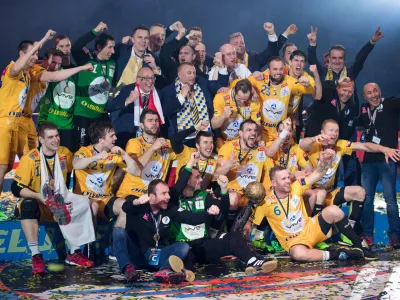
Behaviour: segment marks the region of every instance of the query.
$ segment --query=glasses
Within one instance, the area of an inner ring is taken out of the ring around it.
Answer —
[[[142,79],[144,81],[151,81],[152,82],[156,80],[156,78],[154,77],[144,77],[138,76],[138,78]]]

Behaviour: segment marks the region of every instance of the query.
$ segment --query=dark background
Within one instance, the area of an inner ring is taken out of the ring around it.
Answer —
[[[299,49],[306,50],[308,43],[306,36],[312,25],[318,28],[318,52],[320,59],[332,44],[343,44],[347,50],[347,64],[352,63],[357,52],[370,38],[379,25],[385,37],[379,41],[367,60],[364,68],[357,81],[359,90],[365,82],[374,81],[380,85],[385,96],[400,95],[398,86],[400,71],[400,61],[397,54],[400,48],[400,0],[337,0],[333,1],[309,0],[298,1],[288,0],[230,0],[205,0],[201,1],[183,0],[141,0],[69,0],[65,1],[45,0],[34,1],[28,0],[2,0],[0,11],[0,20],[2,24],[2,47],[0,47],[0,68],[3,69],[10,61],[17,58],[17,45],[22,39],[40,40],[49,28],[56,30],[58,34],[66,34],[73,40],[96,26],[99,21],[105,22],[109,28],[109,33],[118,40],[125,35],[130,35],[132,30],[136,25],[158,23],[169,25],[179,19],[187,29],[193,26],[200,26],[203,31],[203,41],[207,47],[207,52],[212,54],[226,41],[229,34],[240,30],[244,35],[247,49],[262,51],[268,42],[262,23],[269,21],[275,23],[275,30],[278,35],[284,31],[290,23],[295,23],[299,29],[296,35],[289,38],[289,42],[294,42]],[[53,42],[48,42],[43,48],[51,47]]]

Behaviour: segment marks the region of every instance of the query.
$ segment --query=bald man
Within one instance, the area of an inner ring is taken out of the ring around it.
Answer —
[[[385,162],[385,154],[371,153],[366,153],[362,165],[362,185],[366,192],[362,221],[365,238],[368,244],[373,244],[374,216],[374,199],[377,184],[380,178],[382,184],[383,194],[387,207],[387,214],[389,222],[389,228],[388,232],[391,246],[396,249],[400,248],[399,238],[400,234],[400,227],[399,210],[396,195],[396,185],[397,165],[394,161]],[[400,112],[400,99],[396,97],[383,98],[379,86],[375,83],[367,83],[363,89],[363,95],[368,103],[364,104],[361,110],[360,121],[364,128],[361,138],[361,142],[370,142],[392,148],[397,148],[398,140],[398,123]]]
[[[166,137],[167,129],[164,125],[165,121],[161,104],[162,102],[162,93],[154,87],[155,81],[155,76],[153,70],[147,67],[143,67],[138,72],[136,82],[122,87],[115,97],[108,102],[106,108],[108,112],[119,111],[118,116],[113,120],[113,124],[117,137],[116,145],[124,149],[129,139],[134,138],[141,134],[139,127],[140,122],[139,117],[144,108],[148,108],[157,111],[161,125],[160,132],[160,137]]]
[[[223,87],[229,87],[230,83],[237,79],[241,79],[248,78],[251,74],[250,70],[242,63],[237,63],[237,56],[235,47],[230,44],[223,44],[219,50],[220,52],[216,54],[214,62],[215,63],[214,67],[210,70],[209,75],[209,80],[216,81]]]

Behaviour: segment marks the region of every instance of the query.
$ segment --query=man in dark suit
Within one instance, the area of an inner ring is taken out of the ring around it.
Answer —
[[[140,121],[139,118],[143,109],[148,108],[157,111],[160,119],[161,129],[160,136],[166,137],[166,129],[164,115],[162,109],[162,93],[154,87],[155,83],[155,77],[151,68],[143,67],[138,72],[136,82],[122,87],[118,92],[114,99],[110,100],[107,104],[106,110],[110,112],[119,111],[113,122],[113,126],[117,136],[116,146],[117,145],[124,149],[129,139],[134,138],[141,134],[139,126]]]
[[[185,62],[179,65],[178,70],[178,78],[176,78],[175,82],[167,86],[163,90],[164,97],[163,106],[163,111],[169,122],[168,136],[170,137],[178,132],[192,127],[202,120],[209,123],[213,115],[212,98],[208,86],[208,82],[202,76],[196,76],[195,66],[191,63]],[[195,133],[194,135],[188,136],[184,142],[188,147],[195,147]],[[210,126],[208,131],[211,131]]]

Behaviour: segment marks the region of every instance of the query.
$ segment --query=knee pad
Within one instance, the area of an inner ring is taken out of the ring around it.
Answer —
[[[35,219],[39,220],[40,216],[40,212],[39,205],[38,201],[35,199],[28,198],[23,200],[20,206],[20,218],[21,220],[26,219]]]

